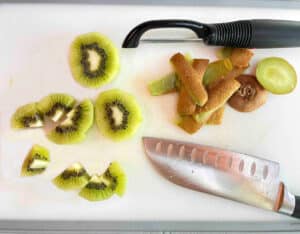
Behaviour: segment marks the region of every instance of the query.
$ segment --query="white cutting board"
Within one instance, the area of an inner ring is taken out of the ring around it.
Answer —
[[[210,221],[295,221],[291,218],[182,188],[172,184],[158,175],[144,155],[141,140],[141,136],[155,136],[202,143],[235,150],[263,157],[280,162],[282,179],[292,191],[299,194],[300,162],[299,146],[300,138],[300,110],[299,106],[300,94],[299,86],[292,94],[283,96],[269,95],[268,102],[260,109],[253,113],[246,114],[238,113],[227,106],[223,125],[214,127],[205,127],[195,135],[190,136],[174,125],[176,101],[176,95],[168,95],[160,97],[150,97],[146,87],[147,83],[171,71],[168,59],[174,52],[190,53],[193,57],[216,59],[215,54],[217,48],[204,46],[203,44],[155,44],[141,45],[138,49],[120,50],[121,62],[121,71],[115,81],[97,90],[92,90],[81,87],[72,79],[69,69],[67,57],[70,43],[76,35],[92,31],[98,31],[110,37],[119,47],[128,31],[137,24],[145,20],[164,18],[183,18],[208,22],[220,22],[251,18],[281,18],[295,20],[300,20],[300,10],[262,9],[248,8],[171,7],[79,5],[25,5],[12,5],[0,4],[0,11],[0,188],[0,219],[31,219],[126,220],[130,221],[141,220],[158,221],[169,220]],[[17,107],[28,102],[35,101],[52,92],[67,92],[79,99],[89,97],[94,99],[100,91],[116,87],[131,92],[136,96],[143,109],[144,123],[133,139],[118,143],[113,142],[103,137],[94,126],[84,143],[76,145],[56,145],[47,140],[42,130],[14,131],[9,128],[9,118]],[[65,192],[54,187],[50,181],[72,162],[81,161],[91,173],[101,172],[112,160],[117,160],[123,165],[128,177],[128,185],[126,195],[122,198],[114,197],[108,201],[93,203],[83,200],[74,192]],[[19,178],[20,167],[25,156],[31,145],[36,143],[49,147],[52,163],[43,175],[30,178]],[[289,49],[256,50],[252,65],[265,56],[282,56],[294,65],[299,75],[300,49]],[[171,36],[184,36],[190,34],[183,31],[176,33],[172,30]],[[156,36],[164,35],[154,32]]]

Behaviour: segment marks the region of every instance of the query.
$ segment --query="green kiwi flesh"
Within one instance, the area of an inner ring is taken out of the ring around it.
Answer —
[[[113,189],[115,193],[119,196],[123,196],[125,192],[126,188],[126,181],[127,181],[125,173],[118,162],[112,162],[109,166],[105,173],[106,177],[111,179],[111,180],[113,184]]]
[[[93,175],[89,181],[85,186],[80,192],[79,195],[87,200],[92,201],[100,201],[105,200],[111,197],[114,193],[113,187],[113,183],[111,179],[106,177],[105,175]]]
[[[20,129],[31,128],[42,127],[43,125],[43,116],[41,112],[37,109],[37,104],[35,103],[31,103],[22,106],[18,108],[12,116],[11,119],[11,127],[15,129]]]
[[[71,144],[80,142],[84,140],[86,136],[85,134],[92,125],[94,116],[94,108],[92,103],[89,99],[85,99],[85,100],[71,110],[66,116],[65,120],[64,120],[47,134],[47,137],[55,143],[60,144]]]
[[[114,79],[117,74],[119,70],[119,57],[117,49],[110,39],[103,35],[99,33],[95,32],[83,34],[75,38],[71,45],[69,61],[72,74],[75,80],[84,87],[97,88],[104,84],[109,82]]]
[[[47,96],[41,99],[38,104],[37,107],[40,112],[44,114],[44,117],[48,117],[49,118],[53,121],[55,122],[59,120],[74,107],[76,100],[71,96],[67,94],[61,93],[55,93]]]
[[[89,174],[87,172],[83,166],[79,163],[78,162],[73,164],[67,168],[61,173],[56,177],[54,178],[52,182],[59,188],[63,190],[71,190],[80,189],[84,187],[88,182],[90,178]]]
[[[142,115],[141,110],[139,106],[134,97],[130,94],[121,90],[117,89],[111,89],[113,90],[104,91],[97,97],[95,105],[95,113],[96,123],[101,133],[106,136],[116,141],[124,140],[132,136],[136,132],[142,121]]]
[[[21,172],[21,176],[32,176],[37,175],[43,173],[46,169],[50,161],[50,156],[49,152],[45,147],[38,145],[34,145],[29,152],[24,161],[22,167]]]
[[[154,81],[149,84],[148,87],[149,90],[151,95],[153,96],[157,96],[172,92],[176,90],[177,83],[176,83],[178,79],[175,73],[171,73],[162,78]]]

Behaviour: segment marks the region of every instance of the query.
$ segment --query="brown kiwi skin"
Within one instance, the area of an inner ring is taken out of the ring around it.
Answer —
[[[238,91],[229,99],[228,103],[231,107],[240,112],[249,112],[253,111],[257,109],[265,103],[267,99],[267,92],[258,82],[255,76],[251,75],[241,75],[236,78],[236,80],[240,82],[241,85]]]

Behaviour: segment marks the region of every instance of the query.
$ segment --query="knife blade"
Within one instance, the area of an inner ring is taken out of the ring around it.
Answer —
[[[170,181],[178,185],[194,190],[207,193],[261,208],[274,211],[296,217],[300,219],[300,198],[291,194],[280,180],[279,176],[280,168],[279,163],[257,157],[203,145],[172,140],[149,137],[144,137],[143,142],[146,154],[160,174]]]

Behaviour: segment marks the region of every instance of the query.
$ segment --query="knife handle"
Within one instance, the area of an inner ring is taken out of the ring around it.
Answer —
[[[210,32],[204,39],[205,43],[209,45],[214,45],[231,47],[250,48],[275,48],[292,47],[296,47],[300,46],[300,22],[295,21],[279,20],[261,20],[245,20],[225,23],[213,24],[208,25]]]
[[[292,216],[296,218],[300,218],[300,196],[295,196],[295,205],[294,212],[293,210]]]

